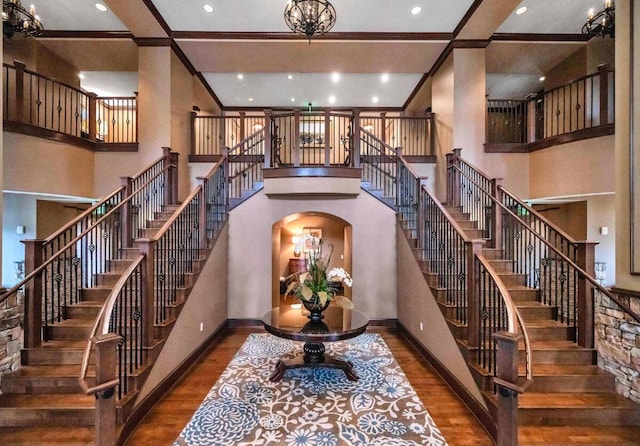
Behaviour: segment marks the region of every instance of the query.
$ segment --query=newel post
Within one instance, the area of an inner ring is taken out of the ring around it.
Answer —
[[[492,196],[496,199],[491,201],[490,216],[490,242],[492,248],[501,249],[502,247],[502,209],[499,205],[502,201],[502,192],[500,188],[502,182],[502,178],[495,178],[491,180]]]
[[[89,140],[94,141],[98,140],[97,135],[97,95],[94,93],[87,93],[89,101],[88,108],[88,136]]]
[[[95,394],[96,399],[95,412],[95,446],[111,446],[116,444],[116,432],[117,430],[115,386],[103,390]],[[122,338],[114,332],[95,336],[92,340],[95,347],[95,358],[96,384],[106,383],[117,379],[117,346]]]
[[[447,166],[447,198],[447,204],[453,206],[460,206],[460,186],[459,161],[461,149],[457,148],[450,153],[446,154]]]
[[[351,165],[355,168],[360,168],[360,136],[361,131],[360,110],[354,110],[353,115],[354,119],[353,124],[353,130],[351,152]]]
[[[132,224],[134,217],[132,214],[131,199],[122,208],[121,225],[120,225],[122,233],[122,239],[124,243],[124,247],[131,247],[133,239],[132,232]],[[132,190],[132,178],[123,176],[124,177],[120,177],[121,182],[121,186],[125,188],[125,192],[124,197],[125,199],[131,196]]]
[[[517,446],[518,442],[518,393],[517,389],[518,371],[518,343],[523,336],[517,333],[503,332],[492,334],[497,343],[497,354],[496,361],[497,375],[493,382],[497,387],[497,446]]]
[[[387,142],[386,137],[386,112],[381,112],[380,115],[381,120],[380,139],[385,143]]]
[[[143,288],[143,307],[142,311],[143,325],[143,346],[150,346],[154,338],[154,293],[155,259],[154,240],[146,239],[137,239],[136,243],[141,254],[145,255],[145,260],[141,265],[141,281]]]
[[[466,254],[465,265],[466,271],[465,271],[467,295],[467,338],[469,345],[473,348],[478,348],[480,341],[480,297],[477,292],[480,288],[475,259],[477,255],[481,253],[485,243],[483,239],[474,239],[465,243],[465,250]]]
[[[593,285],[580,274],[577,281],[577,315],[578,317],[577,326],[578,331],[577,336],[577,342],[581,347],[590,348],[594,348],[594,312]],[[576,263],[583,270],[591,277],[595,276],[595,248],[596,242],[582,241],[584,242],[577,242],[578,249]]]
[[[42,303],[43,299],[42,290],[42,274],[40,273],[25,284],[25,301],[24,306],[25,310],[24,321],[24,348],[33,348],[41,345],[42,333]],[[44,240],[23,240],[25,247],[25,277],[43,264],[43,250]]]
[[[277,147],[277,143],[274,143],[274,138],[277,138],[278,134],[273,134],[271,110],[266,109],[268,110],[264,110],[265,119],[264,130],[264,139],[265,143],[264,156],[264,163],[263,167],[266,168],[272,167],[272,162],[275,161],[273,155],[273,151]]]
[[[199,201],[200,205],[199,207],[198,214],[199,226],[198,226],[200,245],[200,249],[206,249],[207,245],[208,213],[207,211],[208,207],[208,198],[207,189],[208,179],[204,177],[197,177],[196,179],[201,188],[200,193]]]
[[[600,103],[600,125],[604,125],[608,124],[609,100],[609,64],[602,64],[598,66],[600,89],[600,93],[599,97]]]
[[[238,137],[239,142],[244,140],[246,136],[246,127],[245,129],[246,123],[245,124],[246,118],[246,112],[241,111],[240,113],[239,111],[239,139]]]
[[[324,112],[324,120],[325,124],[324,131],[324,164],[325,168],[330,166],[331,145],[330,146],[331,140],[331,109],[327,108]]]
[[[163,147],[164,165],[163,167],[168,169],[166,178],[167,178],[165,190],[165,204],[168,205],[177,204],[178,200],[178,161],[179,153],[172,151],[170,147]]]
[[[15,93],[15,120],[18,122],[25,123],[28,121],[25,119],[24,112],[25,108],[24,107],[25,102],[24,91],[24,73],[26,66],[24,63],[18,61],[14,61],[15,70],[16,74]],[[4,119],[9,119],[9,116],[5,116]]]
[[[300,167],[300,109],[294,109],[294,122],[293,137],[294,139],[292,148],[293,150],[293,163],[294,167]]]
[[[436,114],[432,112],[428,112],[427,118],[429,123],[429,156],[435,156],[436,152]]]

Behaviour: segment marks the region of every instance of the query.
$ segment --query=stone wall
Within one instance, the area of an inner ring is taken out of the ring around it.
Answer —
[[[23,309],[23,299],[22,294],[13,294],[0,305],[0,385],[3,376],[9,372],[17,370],[20,366],[20,352],[22,344],[22,325],[24,316]]]
[[[595,302],[595,315],[596,347],[598,351],[598,363],[599,367],[612,373],[616,376],[616,388],[619,393],[635,402],[640,404],[640,322],[636,321],[606,295],[596,291]],[[636,314],[640,314],[640,295],[633,293],[626,293],[616,289],[616,293]]]

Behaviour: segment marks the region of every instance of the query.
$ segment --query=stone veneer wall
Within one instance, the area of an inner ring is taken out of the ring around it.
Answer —
[[[24,297],[20,294],[13,294],[0,305],[0,384],[4,375],[10,372],[17,370],[20,366],[20,352],[22,344],[22,327],[24,316],[23,310],[24,306]]]
[[[596,346],[598,353],[598,366],[616,375],[616,388],[618,392],[640,405],[640,323],[632,318],[614,302],[605,295],[596,291],[595,302],[595,316]],[[637,314],[640,314],[640,294],[632,295],[615,290],[616,294]]]

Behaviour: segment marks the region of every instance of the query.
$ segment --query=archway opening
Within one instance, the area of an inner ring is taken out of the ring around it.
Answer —
[[[350,223],[337,216],[322,212],[306,211],[289,215],[275,223],[272,228],[273,241],[272,246],[272,306],[296,303],[293,297],[285,297],[284,292],[286,288],[286,278],[295,272],[306,269],[304,247],[296,243],[299,237],[306,232],[310,232],[321,237],[327,250],[331,245],[333,249],[328,268],[341,267],[350,273],[352,269],[352,227]],[[348,298],[353,298],[350,287],[344,287],[343,295]],[[300,252],[296,252],[296,245],[300,248]]]

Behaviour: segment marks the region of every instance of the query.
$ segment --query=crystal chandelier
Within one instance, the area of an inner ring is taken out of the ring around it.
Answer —
[[[613,0],[606,0],[604,4],[604,9],[596,13],[591,9],[588,15],[588,20],[582,28],[582,33],[590,38],[596,36],[600,36],[604,39],[608,34],[611,38],[615,38],[615,4]]]
[[[3,0],[3,9],[2,13],[3,27],[3,34],[5,39],[10,40],[16,32],[27,36],[32,36],[36,37],[42,35],[44,29],[41,22],[35,11],[35,6],[31,5],[28,11],[21,4],[20,0]]]
[[[332,4],[327,0],[289,0],[284,12],[285,21],[288,27],[296,33],[307,37],[310,43],[312,37],[327,33],[334,25],[336,21],[336,12]]]

